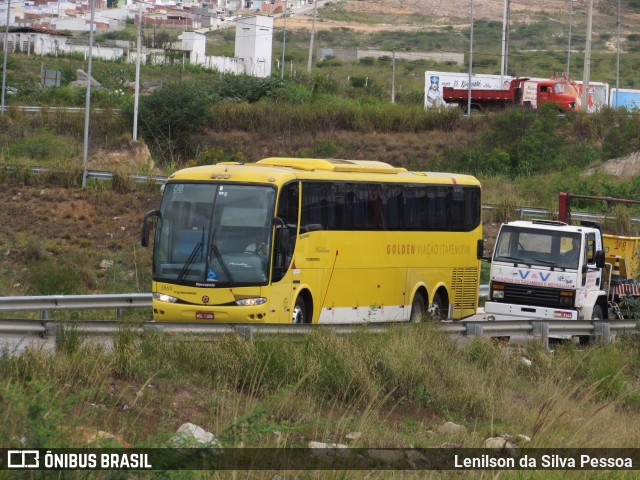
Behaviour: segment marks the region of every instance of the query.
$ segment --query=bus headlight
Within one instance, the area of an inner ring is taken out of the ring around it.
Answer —
[[[154,291],[153,296],[154,300],[161,301],[159,302],[174,303],[178,301],[178,299],[177,298],[172,296],[155,292]]]
[[[247,298],[238,300],[234,303],[239,306],[254,306],[261,305],[265,303],[266,303],[267,299],[263,297],[256,297],[254,298]]]

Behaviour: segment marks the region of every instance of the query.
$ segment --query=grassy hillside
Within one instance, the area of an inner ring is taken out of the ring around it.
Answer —
[[[102,432],[98,445],[166,446],[181,423],[192,422],[213,433],[224,447],[306,447],[310,441],[347,444],[353,447],[384,448],[482,447],[486,438],[504,435],[519,439],[524,448],[634,447],[640,439],[637,429],[640,401],[638,393],[638,341],[630,338],[609,346],[579,350],[568,344],[552,353],[530,345],[509,349],[485,339],[459,344],[429,324],[398,327],[383,335],[363,332],[348,337],[319,332],[300,339],[266,337],[248,341],[231,335],[214,342],[201,342],[188,338],[169,339],[159,334],[136,335],[125,328],[114,337],[113,351],[82,341],[70,326],[54,356],[30,348],[20,356],[0,355],[0,379],[4,385],[0,401],[4,415],[0,419],[0,441],[4,446],[77,447],[86,445],[90,433]],[[382,472],[287,472],[291,478],[397,478],[407,473]],[[236,478],[232,473],[203,472],[199,474],[166,474],[171,478]],[[500,478],[549,478],[549,472],[500,472]],[[459,478],[459,472],[421,472],[423,478]],[[593,478],[594,472],[562,472],[563,478]],[[635,478],[635,472],[606,472],[606,478]],[[274,472],[252,472],[250,478],[273,478]],[[444,422],[453,422],[460,426],[455,432],[443,429]],[[487,472],[468,472],[469,478],[486,478]]]

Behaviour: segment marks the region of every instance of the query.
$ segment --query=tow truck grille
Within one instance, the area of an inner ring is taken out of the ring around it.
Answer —
[[[543,287],[537,287],[526,285],[513,285],[505,284],[504,290],[505,294],[503,302],[517,304],[550,307],[560,307],[560,290]]]

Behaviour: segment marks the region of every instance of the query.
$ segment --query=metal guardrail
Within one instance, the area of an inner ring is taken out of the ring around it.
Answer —
[[[48,319],[50,310],[116,309],[120,316],[123,308],[152,308],[152,293],[133,294],[109,294],[87,295],[64,295],[42,296],[12,296],[0,297],[0,312],[11,312],[40,311],[42,319]]]
[[[519,207],[513,207],[519,220],[532,219],[549,219],[550,216],[557,217],[557,211],[551,211],[548,209],[532,207],[526,207],[523,206]],[[571,215],[572,218],[578,220],[603,220],[608,216],[601,213],[579,212],[572,210]],[[481,206],[483,210],[492,211],[495,207],[489,204],[486,204]],[[633,217],[629,220],[634,223],[640,223],[640,218]]]
[[[85,335],[100,336],[113,334],[126,326],[139,333],[150,332],[157,332],[176,335],[191,335],[205,339],[227,334],[236,334],[251,340],[258,335],[305,335],[318,331],[330,331],[337,334],[351,334],[357,332],[364,332],[377,334],[386,332],[391,328],[400,328],[407,324],[325,325],[257,324],[222,324],[166,323],[148,322],[141,324],[129,324],[121,322],[94,321],[90,322],[66,322],[30,320],[0,321],[0,335],[12,336],[36,336],[44,339],[55,337],[62,324]],[[614,321],[559,321],[516,320],[491,322],[469,320],[453,321],[442,322],[441,327],[446,333],[471,338],[484,336],[493,337],[516,337],[541,342],[544,346],[549,347],[549,337],[574,336],[588,336],[601,343],[609,343],[615,339],[617,333],[628,332],[638,332],[638,324],[636,320]]]
[[[27,113],[54,112],[81,114],[85,114],[85,107],[68,107],[44,106],[46,107],[38,106],[28,106],[6,105],[4,107],[4,111],[14,110]],[[93,113],[120,113],[120,109],[98,108],[94,108],[90,110]]]
[[[132,174],[128,177],[139,183],[154,183],[160,185],[166,184],[167,176],[161,176],[137,174]],[[114,175],[112,172],[97,170],[87,170],[87,178],[110,181]],[[31,172],[37,175],[46,173],[51,169],[43,167],[30,167]],[[10,165],[3,168],[9,171],[17,170],[19,167]]]
[[[166,184],[167,177],[163,176],[159,176],[136,174],[132,174],[128,176],[137,182],[142,183],[154,183],[160,185]],[[99,180],[111,180],[113,177],[113,173],[104,171],[92,170],[87,170],[87,178],[91,178]]]

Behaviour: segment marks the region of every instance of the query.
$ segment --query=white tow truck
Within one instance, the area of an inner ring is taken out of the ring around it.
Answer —
[[[600,320],[608,318],[609,304],[608,300],[610,269],[605,276],[605,250],[601,228],[596,222],[584,222],[579,227],[556,221],[535,220],[509,222],[502,225],[495,245],[491,264],[489,300],[485,303],[486,320],[526,319],[555,320]]]

